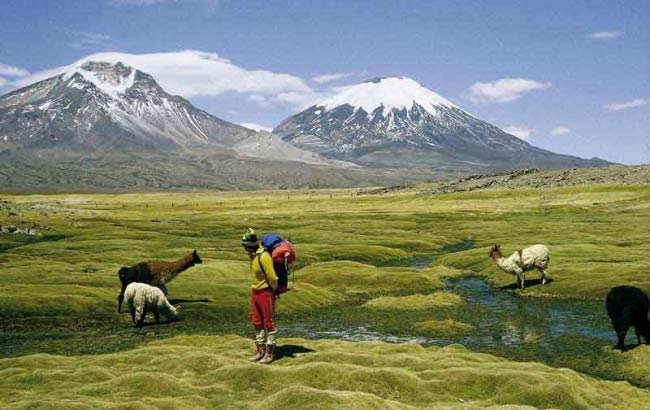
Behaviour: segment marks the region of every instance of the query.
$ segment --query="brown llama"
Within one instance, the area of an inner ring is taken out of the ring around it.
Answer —
[[[160,288],[166,296],[167,292],[166,284],[172,280],[182,272],[196,264],[201,264],[202,261],[195,249],[186,256],[174,262],[154,261],[141,262],[130,267],[123,267],[119,269],[118,274],[122,287],[118,299],[118,312],[121,313],[121,308],[123,303],[125,290],[130,283],[137,282],[148,284]]]

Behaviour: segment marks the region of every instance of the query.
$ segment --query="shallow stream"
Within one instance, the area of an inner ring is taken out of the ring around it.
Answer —
[[[364,300],[353,301],[345,305],[323,310],[316,314],[302,318],[292,318],[287,327],[282,325],[284,334],[310,338],[337,338],[354,341],[377,340],[392,342],[414,342],[422,344],[443,346],[455,343],[459,343],[472,350],[494,353],[511,359],[541,361],[549,364],[584,368],[598,361],[603,348],[615,344],[615,338],[603,302],[520,296],[518,291],[491,288],[486,281],[470,274],[464,277],[446,280],[448,291],[460,295],[464,302],[459,308],[436,311],[372,311],[361,307]],[[413,324],[430,319],[439,320],[451,319],[474,326],[474,330],[454,336],[423,335],[414,330]],[[422,255],[411,258],[409,265],[416,268],[425,268],[432,260]],[[444,252],[463,250],[472,247],[471,241],[463,241]],[[627,342],[637,344],[632,331]]]

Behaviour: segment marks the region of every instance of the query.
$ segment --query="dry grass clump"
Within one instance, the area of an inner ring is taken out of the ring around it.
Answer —
[[[280,350],[285,356],[269,367],[247,362],[246,358],[250,353],[251,341],[235,336],[180,336],[116,354],[66,357],[41,354],[0,360],[0,407],[11,410],[40,408],[55,409],[228,409],[233,408],[308,409],[477,409],[490,408],[495,410],[519,408],[540,409],[559,408],[568,410],[617,409],[642,410],[650,401],[650,392],[625,383],[598,381],[567,369],[558,369],[535,363],[513,362],[489,355],[470,352],[459,346],[440,348],[426,348],[413,344],[389,344],[378,342],[311,341],[300,339],[285,339]]]
[[[613,375],[618,378],[621,377],[638,385],[650,388],[650,345],[641,345],[625,352],[609,347],[603,349],[603,358],[602,362],[598,363],[599,368],[603,373]]]
[[[429,275],[433,275],[440,278],[457,278],[462,277],[468,274],[467,272],[461,269],[457,269],[449,266],[437,265],[439,266],[433,266],[420,270],[421,273]]]
[[[414,310],[437,309],[453,308],[458,306],[463,303],[461,297],[453,293],[442,291],[438,291],[428,295],[418,294],[403,296],[384,296],[372,299],[364,304],[363,306],[367,308],[381,310]]]
[[[400,291],[406,289],[413,292],[438,289],[442,289],[444,285],[437,273],[432,271],[419,271],[415,269],[399,267],[382,268],[356,262],[346,261],[315,263],[301,270],[296,273],[300,281],[305,281],[323,287],[334,289],[363,293]]]
[[[444,320],[428,320],[416,323],[413,327],[414,331],[420,334],[424,334],[434,336],[438,336],[442,337],[463,335],[471,332],[475,329],[472,325],[450,319]]]

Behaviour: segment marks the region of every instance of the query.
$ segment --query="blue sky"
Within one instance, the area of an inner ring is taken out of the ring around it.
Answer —
[[[543,148],[586,157],[597,156],[618,162],[637,163],[650,161],[650,1],[344,1],[126,0],[75,0],[41,1],[3,0],[0,4],[0,94],[92,54],[106,52],[114,58],[143,53],[148,56],[133,60],[144,64],[166,89],[189,98],[194,104],[222,118],[239,123],[252,123],[271,128],[328,90],[375,76],[400,75],[410,77],[474,114]]]

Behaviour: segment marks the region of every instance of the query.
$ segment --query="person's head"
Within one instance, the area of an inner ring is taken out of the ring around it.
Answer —
[[[248,231],[244,234],[242,238],[241,243],[245,250],[249,253],[254,253],[259,247],[259,240],[254,229],[248,227]]]

